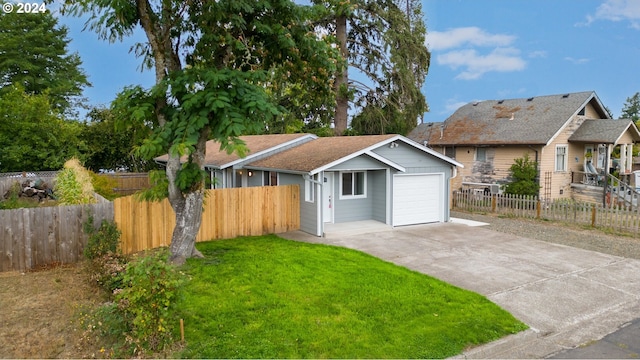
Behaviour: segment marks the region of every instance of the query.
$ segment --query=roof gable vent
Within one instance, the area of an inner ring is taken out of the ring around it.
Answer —
[[[528,101],[533,101],[534,97],[531,97],[526,100]]]
[[[479,103],[477,100],[475,103],[474,101],[472,105],[474,106],[477,106]]]
[[[561,97],[563,98],[567,98],[571,95],[569,94],[565,94]]]
[[[496,103],[501,104],[505,101],[504,100],[500,100]]]

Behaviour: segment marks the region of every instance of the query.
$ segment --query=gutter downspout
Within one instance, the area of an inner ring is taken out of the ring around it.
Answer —
[[[319,197],[316,198],[320,206],[319,205],[320,210],[319,217],[320,233],[319,237],[324,237],[324,208],[322,203],[323,201],[323,182],[313,179],[313,175],[308,174],[301,175],[305,181],[308,181],[314,184],[319,185],[320,190],[319,193]]]

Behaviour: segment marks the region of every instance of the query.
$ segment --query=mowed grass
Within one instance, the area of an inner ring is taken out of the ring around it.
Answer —
[[[274,236],[262,236],[201,243],[196,247],[205,255],[205,259],[190,259],[185,268],[191,279],[186,286],[185,296],[180,300],[181,316],[184,320],[186,347],[176,356],[192,358],[443,358],[458,354],[469,347],[485,343],[523,330],[527,327],[497,306],[478,294],[460,289],[433,278],[381,260],[357,251],[336,247],[290,241]]]

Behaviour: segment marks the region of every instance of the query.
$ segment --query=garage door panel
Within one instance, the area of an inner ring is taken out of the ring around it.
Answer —
[[[444,187],[443,176],[440,174],[422,174],[420,175],[398,175],[394,176],[393,208],[393,225],[398,226],[443,221],[443,197]]]

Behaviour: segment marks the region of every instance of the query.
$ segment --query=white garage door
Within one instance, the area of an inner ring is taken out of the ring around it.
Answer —
[[[393,190],[393,226],[397,226],[444,221],[444,174],[414,174],[406,175],[394,175]]]

